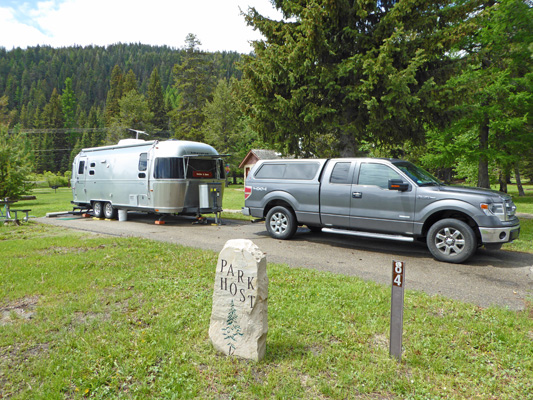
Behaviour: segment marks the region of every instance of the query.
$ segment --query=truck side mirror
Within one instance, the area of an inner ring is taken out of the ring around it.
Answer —
[[[409,184],[400,179],[389,179],[388,184],[388,189],[391,190],[395,190],[403,192],[408,190],[409,188]]]

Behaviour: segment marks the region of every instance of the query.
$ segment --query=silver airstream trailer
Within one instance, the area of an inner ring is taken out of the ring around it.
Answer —
[[[217,217],[222,210],[223,184],[225,178],[223,159],[214,148],[207,144],[189,141],[172,140],[162,141],[147,141],[136,139],[124,139],[116,145],[84,149],[74,158],[71,183],[74,205],[81,209],[92,208],[94,217],[112,219],[117,217],[117,211],[139,211],[163,214],[201,215],[201,213],[215,213]]]

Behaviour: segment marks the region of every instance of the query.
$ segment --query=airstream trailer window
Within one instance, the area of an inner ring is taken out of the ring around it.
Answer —
[[[80,175],[84,174],[84,169],[85,161],[80,161],[79,163],[78,170],[78,174]]]
[[[212,178],[219,179],[219,176],[223,176],[223,170],[220,169],[220,159],[212,159],[188,158],[187,177],[189,179],[200,179],[205,178],[210,179]]]
[[[184,179],[184,173],[183,158],[161,158],[155,158],[154,171],[154,179]]]
[[[147,163],[148,157],[147,153],[141,153],[139,159],[138,171],[146,171],[147,169]]]

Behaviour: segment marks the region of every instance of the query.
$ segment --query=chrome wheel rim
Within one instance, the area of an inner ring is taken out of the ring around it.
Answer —
[[[100,215],[102,212],[102,207],[100,202],[95,202],[93,208],[94,206],[94,210],[95,214],[96,214]]]
[[[435,244],[437,249],[442,253],[446,255],[455,255],[459,254],[464,251],[466,245],[466,241],[463,233],[459,230],[450,227],[446,227],[440,230],[439,230],[435,237]]]
[[[288,219],[286,215],[280,212],[276,213],[274,213],[271,217],[269,222],[271,230],[276,234],[278,234],[278,235],[283,233],[287,230],[288,226]]]
[[[108,218],[110,218],[113,214],[113,208],[111,204],[112,203],[106,203],[104,206],[104,215]]]

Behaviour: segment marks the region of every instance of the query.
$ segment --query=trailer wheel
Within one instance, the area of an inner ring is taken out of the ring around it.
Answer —
[[[427,245],[431,253],[438,260],[453,263],[461,263],[469,259],[475,253],[477,246],[477,241],[474,233],[471,227],[466,223],[456,219],[451,218],[438,221],[429,229],[427,240]]]
[[[266,217],[266,228],[271,237],[282,240],[289,239],[294,235],[297,229],[297,225],[296,218],[292,212],[283,206],[276,206],[269,211]]]
[[[117,211],[112,205],[110,202],[105,202],[104,205],[103,209],[104,215],[106,219],[116,219],[117,217]]]
[[[102,218],[104,214],[103,213],[103,206],[102,202],[94,202],[92,203],[93,213],[94,217],[98,218]]]

